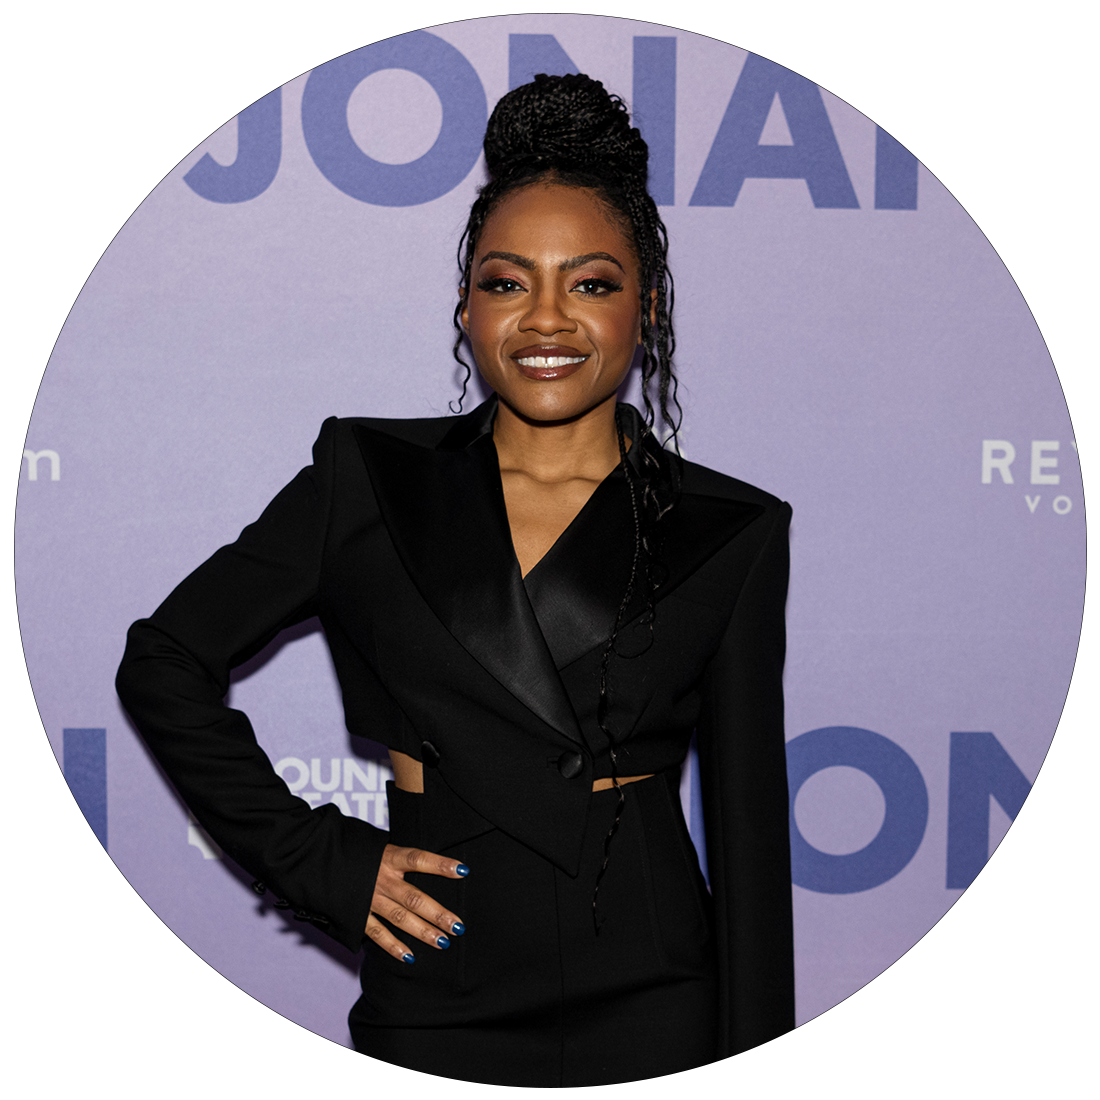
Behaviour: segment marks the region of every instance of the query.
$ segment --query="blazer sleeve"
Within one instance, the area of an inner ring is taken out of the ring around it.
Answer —
[[[223,547],[185,579],[150,617],[132,624],[116,684],[119,696],[153,754],[203,828],[238,863],[290,902],[291,906],[353,951],[361,947],[375,882],[388,834],[329,805],[314,808],[291,793],[259,745],[247,715],[224,704],[231,670],[263,648],[279,631],[316,613],[333,476],[336,419],[327,420],[314,447],[314,464],[300,472],[233,544]]]
[[[785,502],[758,520],[760,547],[748,571],[719,650],[704,675],[701,717],[697,732],[709,874],[714,899],[720,968],[720,1033],[726,1046],[722,1056],[731,1056],[777,1036],[795,1027],[792,899],[788,801],[783,714],[782,674],[785,654],[785,610],[789,565],[788,533],[791,511]]]

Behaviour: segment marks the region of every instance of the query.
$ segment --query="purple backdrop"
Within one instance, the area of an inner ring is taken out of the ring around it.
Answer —
[[[732,46],[654,25],[569,15],[459,22],[374,48],[322,68],[303,109],[304,76],[251,110],[240,132],[232,121],[182,161],[137,211],[98,264],[59,338],[33,413],[19,495],[16,574],[24,647],[44,726],[120,870],[166,923],[219,971],[285,1015],[342,1043],[356,983],[351,958],[266,908],[208,847],[150,763],[114,699],[112,681],[127,623],[149,612],[180,577],[241,528],[303,463],[325,415],[439,415],[457,391],[449,353],[455,243],[482,170],[462,138],[478,121],[475,83],[491,106],[528,64],[553,70],[562,56],[633,100],[658,149],[676,275],[686,456],[769,488],[794,504],[787,732],[805,779],[795,803],[799,1020],[829,1008],[890,964],[939,918],[1000,838],[1042,762],[1064,700],[1076,649],[1084,579],[1084,508],[1072,431],[1054,370],[1026,305],[989,243],[946,190],[852,107]],[[273,761],[304,761],[310,773],[298,792],[316,802],[343,796],[348,813],[384,814],[368,745],[349,745],[321,636],[305,630],[243,669],[230,698],[250,713]],[[428,156],[403,179],[386,167]],[[380,69],[359,82],[353,66],[366,61]],[[403,207],[419,186],[439,196]]]

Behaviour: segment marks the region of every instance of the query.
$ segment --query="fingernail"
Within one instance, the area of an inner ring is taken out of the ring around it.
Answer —
[[[441,949],[446,949],[450,947],[450,942],[448,938],[444,936],[438,937],[436,942],[438,947]]]
[[[463,935],[465,928],[461,922],[457,922],[453,924],[451,931],[452,935],[459,936]]]
[[[461,877],[466,877],[469,873],[469,868],[464,864],[458,864],[456,868],[456,873]]]
[[[410,953],[406,953],[402,956],[402,960],[404,963],[411,964],[415,962],[415,957]]]

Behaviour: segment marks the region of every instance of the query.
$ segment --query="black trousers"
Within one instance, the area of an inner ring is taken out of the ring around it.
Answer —
[[[544,1087],[598,1085],[660,1076],[708,1063],[717,1057],[717,985],[710,901],[680,807],[676,772],[625,785],[626,804],[599,893],[599,934],[593,925],[592,896],[618,797],[614,789],[592,795],[580,873],[574,879],[497,829],[443,852],[469,865],[471,874],[461,881],[416,874],[408,879],[463,918],[467,931],[442,952],[418,943],[415,964],[402,964],[368,942],[362,972],[363,993],[348,1018],[356,1050],[375,1058],[431,1074],[489,1084]],[[391,828],[395,843],[421,847],[418,800],[432,796],[402,792],[389,784]]]

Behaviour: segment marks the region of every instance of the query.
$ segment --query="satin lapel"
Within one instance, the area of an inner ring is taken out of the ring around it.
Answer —
[[[602,483],[579,516],[524,580],[530,600],[558,670],[607,641],[629,579],[634,545],[633,513],[626,479],[619,469]],[[654,595],[658,601],[678,586],[764,511],[757,504],[685,492],[666,518],[658,555],[663,574]],[[624,627],[645,610],[644,599],[636,594],[624,612]]]
[[[438,450],[417,446],[371,428],[357,427],[357,437],[383,517],[401,561],[423,598],[450,633],[491,675],[542,720],[571,740],[582,741],[576,718],[527,597],[511,541],[495,450],[490,433],[475,431],[485,406],[459,421]]]
[[[620,467],[601,483],[573,522],[523,580],[541,631],[558,670],[601,642],[606,642],[629,578],[633,555],[634,526],[628,486]]]

